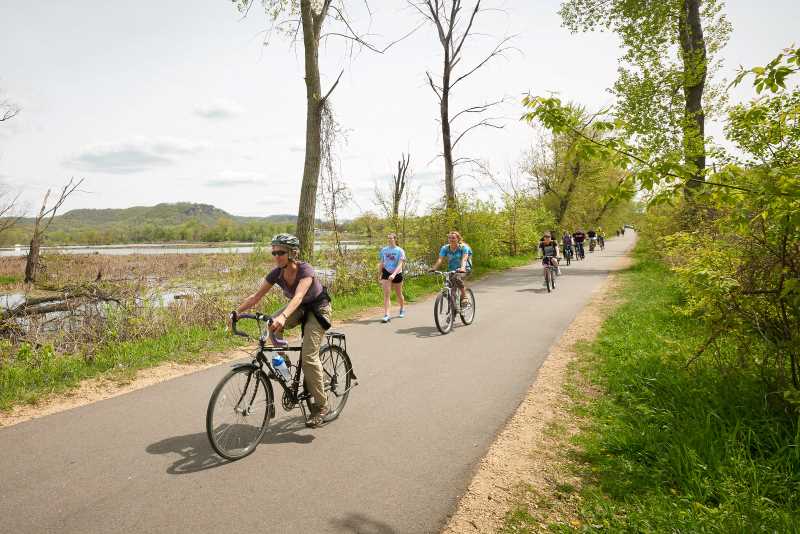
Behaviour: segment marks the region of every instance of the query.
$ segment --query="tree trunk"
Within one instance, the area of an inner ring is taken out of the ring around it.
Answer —
[[[315,237],[315,220],[317,192],[321,160],[321,142],[322,100],[319,64],[319,30],[325,14],[315,15],[312,5],[312,0],[301,0],[301,8],[305,61],[305,81],[307,93],[307,114],[305,159],[298,212],[297,235],[301,243],[300,256],[310,261],[313,257]]]
[[[33,235],[30,244],[29,251],[26,262],[24,283],[34,283],[36,279],[39,264],[40,246],[39,221],[37,220],[35,224]]]
[[[680,41],[684,71],[683,88],[685,103],[685,112],[683,130],[683,146],[685,163],[693,165],[691,179],[686,183],[685,191],[688,195],[703,184],[706,162],[706,155],[704,135],[704,127],[705,119],[702,101],[707,73],[707,53],[703,32],[700,8],[701,0],[683,0],[679,23]]]
[[[445,46],[442,91],[442,95],[440,105],[440,114],[442,129],[443,152],[445,175],[445,190],[446,208],[451,209],[456,209],[456,195],[454,183],[454,168],[452,152],[451,135],[451,131],[449,117],[449,93],[451,72],[450,57],[449,50]]]
[[[570,166],[571,178],[568,184],[565,194],[559,198],[559,209],[555,219],[556,227],[560,228],[560,227],[565,216],[573,193],[577,184],[581,169],[580,161],[576,159],[574,165]]]

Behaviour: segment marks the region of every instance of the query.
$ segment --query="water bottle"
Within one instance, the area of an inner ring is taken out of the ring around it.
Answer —
[[[278,373],[285,381],[290,381],[290,373],[284,359],[280,354],[276,354],[272,359],[272,366],[277,374]]]

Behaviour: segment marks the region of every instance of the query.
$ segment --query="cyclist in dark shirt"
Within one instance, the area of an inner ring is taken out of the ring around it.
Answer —
[[[592,229],[591,229],[587,232],[587,236],[589,239],[589,248],[590,252],[593,252],[597,243],[597,233]]]
[[[555,266],[560,275],[558,260],[559,251],[558,244],[551,236],[549,233],[545,233],[540,241],[539,248],[542,254],[542,263],[545,268],[549,265]]]
[[[580,229],[573,233],[573,238],[576,250],[576,252],[581,259],[585,258],[584,249],[584,242],[587,236],[588,235]]]
[[[263,280],[258,290],[243,301],[233,314],[240,313],[255,307],[273,286],[278,286],[289,301],[285,308],[274,317],[270,328],[275,333],[280,333],[283,329],[303,325],[301,357],[306,389],[312,394],[316,408],[306,424],[311,427],[319,427],[325,423],[325,418],[329,411],[327,396],[324,386],[324,370],[319,357],[320,346],[326,330],[330,328],[331,314],[330,298],[311,265],[298,259],[300,243],[297,237],[289,234],[278,234],[271,240],[272,250],[275,266]]]

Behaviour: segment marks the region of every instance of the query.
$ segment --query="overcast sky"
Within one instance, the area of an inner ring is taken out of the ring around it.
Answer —
[[[293,49],[286,38],[274,34],[268,47],[263,45],[266,22],[262,9],[254,8],[244,21],[229,0],[83,0],[31,2],[0,1],[0,100],[8,99],[23,107],[16,119],[0,124],[0,181],[19,191],[31,210],[47,188],[62,185],[71,177],[85,178],[84,191],[70,199],[64,209],[124,207],[183,201],[212,204],[236,215],[296,213],[303,165],[305,113],[302,48]],[[364,51],[351,59],[336,39],[329,40],[322,53],[323,86],[327,88],[343,68],[345,73],[331,100],[337,117],[349,135],[341,156],[342,176],[354,192],[356,203],[346,215],[373,208],[374,182],[387,180],[402,152],[410,152],[424,207],[443,191],[437,102],[426,82],[425,71],[438,72],[442,52],[428,27],[380,55]],[[505,0],[502,12],[495,12],[476,22],[478,31],[487,35],[466,52],[464,63],[472,63],[500,37],[515,34],[514,45],[519,49],[470,78],[454,94],[454,109],[508,97],[513,101],[501,113],[508,118],[505,129],[476,131],[459,145],[457,155],[486,159],[500,173],[512,166],[531,143],[532,128],[517,121],[522,111],[517,102],[523,93],[559,92],[562,97],[595,109],[613,102],[606,89],[614,82],[619,51],[613,34],[571,34],[560,26],[559,0]],[[729,0],[726,11],[734,29],[724,54],[724,75],[730,79],[738,66],[764,64],[780,50],[799,39],[800,3],[796,0]],[[356,28],[369,29],[376,44],[389,42],[413,28],[420,19],[402,0],[371,0],[372,21],[354,12]],[[474,179],[462,178],[456,186],[461,190],[481,187]]]

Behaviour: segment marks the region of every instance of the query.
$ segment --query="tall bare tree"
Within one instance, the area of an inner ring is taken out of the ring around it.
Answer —
[[[499,41],[491,51],[470,67],[456,71],[463,58],[464,46],[470,37],[476,35],[474,24],[479,15],[487,11],[481,7],[482,0],[477,0],[472,8],[467,10],[468,15],[463,17],[464,5],[463,0],[407,0],[436,31],[443,53],[443,63],[440,82],[435,81],[430,72],[426,71],[427,80],[439,102],[443,149],[442,153],[445,175],[445,200],[448,208],[456,208],[455,168],[459,163],[473,161],[469,158],[454,158],[453,152],[458,144],[468,132],[481,127],[502,128],[496,118],[483,117],[483,113],[500,104],[502,100],[467,107],[451,115],[450,98],[454,88],[488,63],[510,49],[509,42],[511,38],[507,37]],[[476,122],[458,128],[457,132],[453,132],[456,120],[469,117],[481,116]]]
[[[346,39],[351,47],[362,47],[381,54],[408,35],[392,42],[380,49],[367,42],[353,27],[349,20],[346,0],[260,0],[272,24],[271,30],[278,29],[296,37],[301,33],[303,42],[306,94],[306,133],[304,166],[298,210],[297,235],[301,242],[301,257],[311,258],[314,250],[314,229],[317,193],[321,163],[321,132],[323,108],[341,79],[342,71],[328,90],[323,94],[319,62],[319,45],[323,37],[340,37]],[[255,0],[232,0],[241,13],[247,14]],[[323,27],[328,20],[336,26],[332,31],[323,34]],[[361,0],[368,9],[367,0]]]
[[[40,262],[40,248],[46,232],[56,215],[57,210],[60,208],[70,195],[75,192],[82,183],[83,179],[75,181],[72,177],[67,184],[62,188],[57,199],[51,207],[47,207],[51,191],[49,188],[44,197],[42,205],[39,212],[34,221],[34,226],[25,268],[25,283],[31,283],[35,282]]]
[[[397,171],[389,179],[388,187],[385,188],[376,183],[375,188],[375,203],[383,212],[387,219],[391,221],[393,231],[398,233],[400,224],[401,209],[406,207],[405,199],[411,192],[409,186],[409,174],[410,156],[403,153],[400,160],[397,163]]]

